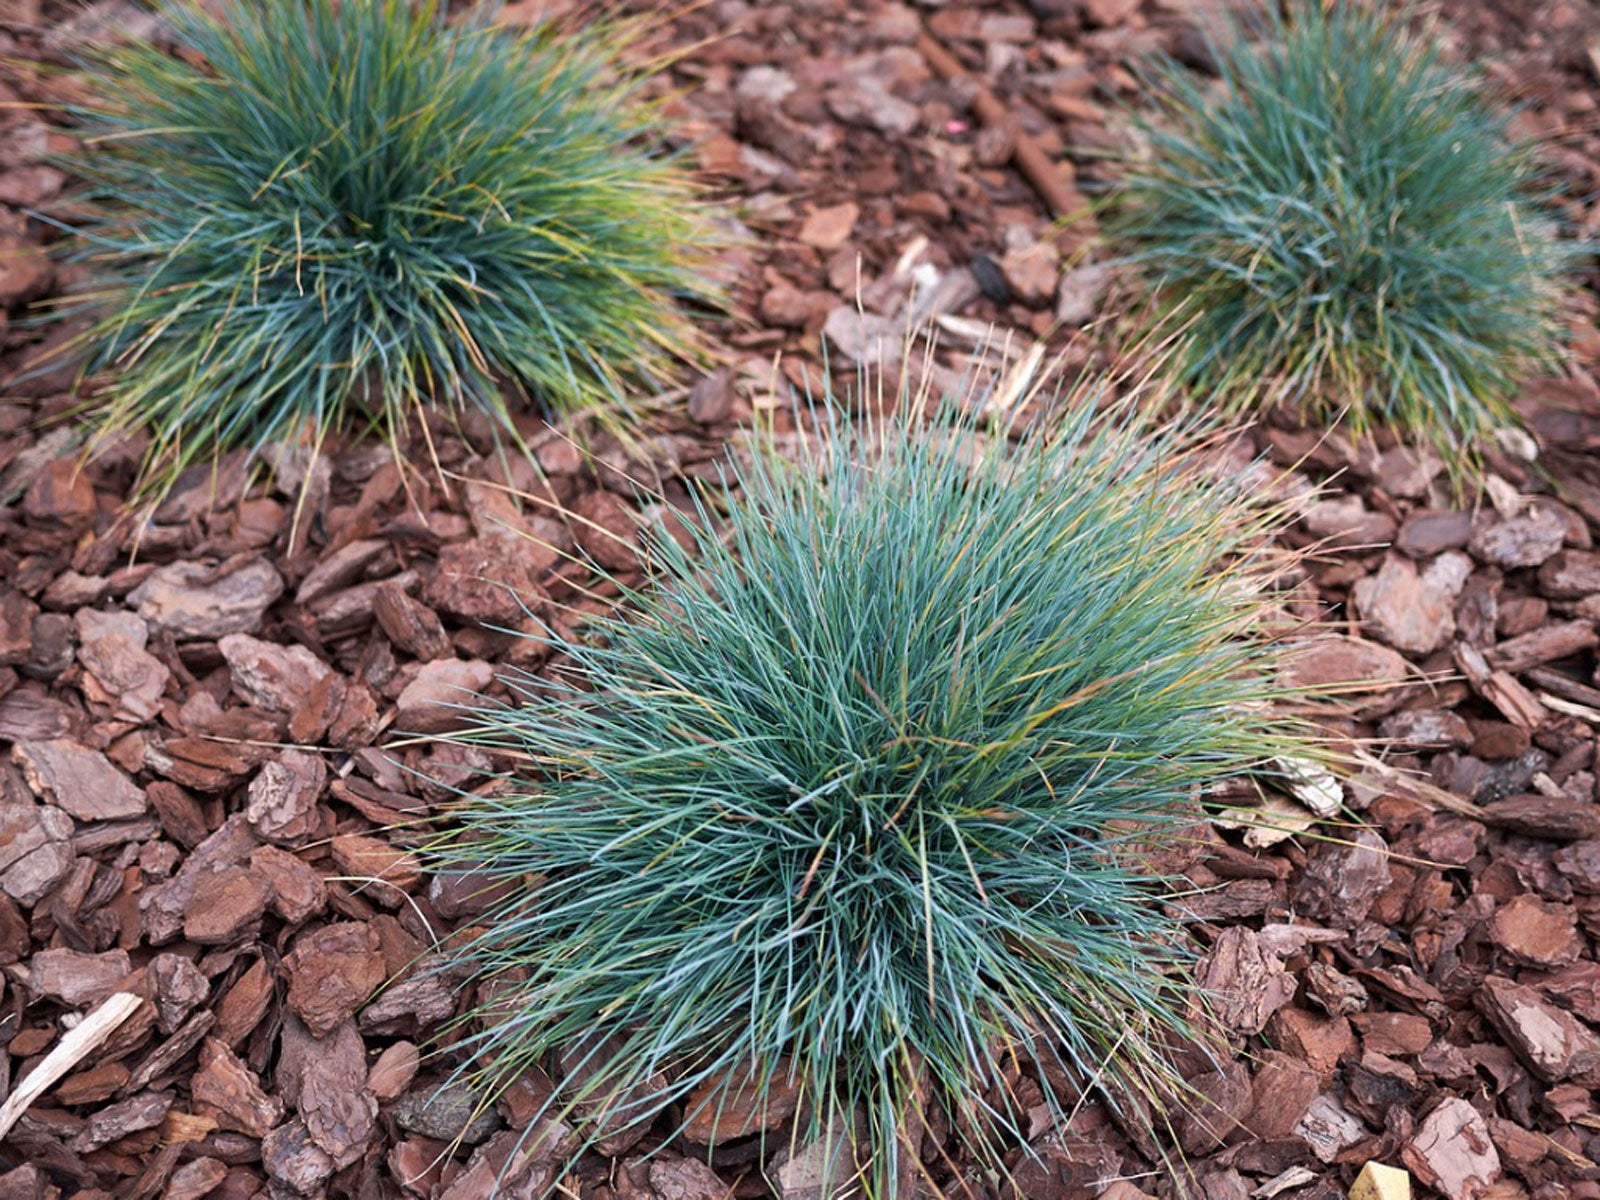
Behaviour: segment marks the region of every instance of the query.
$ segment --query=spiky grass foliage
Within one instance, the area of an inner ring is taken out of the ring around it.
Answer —
[[[696,342],[675,297],[709,295],[703,268],[711,227],[685,172],[662,151],[659,107],[637,95],[640,78],[619,64],[627,31],[597,27],[575,34],[494,27],[485,18],[447,22],[440,0],[248,0],[215,15],[196,0],[175,0],[162,10],[176,32],[176,56],[143,44],[106,47],[85,63],[97,106],[79,112],[87,150],[71,161],[99,215],[77,230],[96,285],[66,307],[97,318],[81,346],[110,377],[97,423],[108,434],[149,427],[151,467],[180,465],[215,448],[254,447],[308,428],[317,435],[356,412],[393,432],[419,401],[478,406],[504,424],[507,393],[527,393],[556,413],[617,396]]]
[[[1144,125],[1151,151],[1126,177],[1115,225],[1158,285],[1166,332],[1182,332],[1177,364],[1200,395],[1235,409],[1287,398],[1323,419],[1344,411],[1356,431],[1381,422],[1436,444],[1450,459],[1511,417],[1507,399],[1521,372],[1556,361],[1559,345],[1559,276],[1574,260],[1540,204],[1539,169],[1532,147],[1516,141],[1473,79],[1443,61],[1434,43],[1407,30],[1408,6],[1299,2],[1259,45],[1237,28],[1216,49],[1220,83],[1200,82],[1175,63],[1159,64],[1150,75],[1162,118]]]
[[[1059,1068],[1128,1096],[1173,1086],[1161,1040],[1183,1026],[1185,942],[1178,922],[1155,905],[1136,849],[1177,827],[1168,821],[1199,785],[1246,771],[1290,741],[1260,707],[1273,694],[1266,647],[1249,637],[1256,543],[1267,516],[1192,469],[1193,441],[1182,431],[1151,432],[1124,420],[1096,429],[1085,394],[1055,432],[986,440],[970,419],[942,433],[893,424],[870,435],[839,428],[797,466],[762,451],[701,516],[687,549],[665,536],[654,539],[655,588],[622,591],[622,615],[550,644],[571,669],[563,680],[520,678],[524,702],[495,711],[471,737],[504,748],[521,767],[500,787],[462,798],[434,866],[527,883],[482,919],[483,933],[463,950],[491,998],[456,1034],[494,1090],[538,1064],[565,1074],[560,1099],[614,1124],[687,1100],[682,1117],[720,1112],[735,1089],[801,1088],[813,1132],[863,1118],[866,1192],[882,1197],[916,1157],[902,1143],[922,1112],[954,1114],[986,1162],[1022,1139],[1001,1085],[1015,1061],[1035,1064],[1053,1105]]]

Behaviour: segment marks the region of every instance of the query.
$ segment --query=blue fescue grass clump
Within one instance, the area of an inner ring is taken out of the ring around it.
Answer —
[[[419,402],[478,407],[505,424],[507,395],[525,394],[555,413],[620,396],[695,341],[678,298],[708,296],[704,269],[710,226],[686,173],[663,149],[659,106],[638,95],[640,79],[619,63],[627,34],[615,26],[562,35],[548,28],[513,31],[479,17],[448,21],[440,0],[252,0],[214,14],[195,0],[176,0],[161,10],[174,31],[175,55],[144,44],[102,47],[84,65],[98,102],[78,113],[86,149],[72,160],[97,215],[77,228],[94,285],[66,307],[97,320],[83,342],[91,369],[109,372],[97,420],[105,433],[151,429],[150,467],[166,470],[217,448],[252,447],[309,429],[315,436],[356,414],[393,433]]]
[[[1357,433],[1380,423],[1433,443],[1451,459],[1511,417],[1508,399],[1522,373],[1557,361],[1560,347],[1559,278],[1577,256],[1573,243],[1562,243],[1541,203],[1540,169],[1532,147],[1515,140],[1474,79],[1443,61],[1434,43],[1407,30],[1407,6],[1300,2],[1256,44],[1237,29],[1215,49],[1221,81],[1214,86],[1167,62],[1151,74],[1162,118],[1144,125],[1151,153],[1131,169],[1121,196],[1117,228],[1155,280],[1167,332],[1182,335],[1178,365],[1199,396],[1235,408],[1288,399],[1319,419],[1345,412]]]
[[[1248,771],[1292,742],[1262,708],[1274,693],[1267,647],[1250,636],[1265,513],[1196,467],[1189,433],[1092,422],[1092,396],[1080,397],[1054,432],[991,438],[970,418],[941,431],[895,424],[874,430],[837,428],[797,465],[763,450],[704,506],[686,547],[663,535],[652,541],[653,587],[621,590],[621,613],[549,644],[566,666],[560,679],[515,679],[525,702],[495,711],[471,737],[506,750],[517,772],[460,802],[434,866],[527,884],[486,916],[463,956],[478,967],[485,1003],[457,1033],[493,1092],[533,1066],[569,1070],[558,1099],[610,1126],[694,1097],[679,1113],[718,1112],[736,1087],[800,1086],[811,1118],[799,1135],[864,1119],[867,1194],[890,1195],[918,1114],[943,1109],[962,1130],[988,1129],[973,1150],[992,1163],[1027,1120],[995,1097],[1014,1060],[1034,1065],[1054,1107],[1071,1106],[1049,1083],[1064,1070],[1125,1096],[1174,1087],[1162,1040],[1184,1026],[1186,945],[1179,922],[1156,905],[1137,848],[1160,840],[1201,785]]]

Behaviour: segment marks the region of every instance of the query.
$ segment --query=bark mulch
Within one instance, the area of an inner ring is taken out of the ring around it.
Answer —
[[[762,1161],[750,1139],[721,1139],[713,1121],[662,1147],[660,1131],[628,1130],[574,1164],[539,1140],[510,1160],[539,1096],[516,1090],[483,1114],[463,1089],[440,1094],[427,1040],[471,995],[412,965],[483,910],[471,887],[423,877],[414,850],[449,785],[478,786],[487,757],[402,736],[448,727],[464,687],[496,696],[503,667],[541,667],[534,644],[498,630],[570,624],[597,601],[567,550],[637,579],[631,536],[636,479],[681,506],[759,415],[793,431],[776,391],[814,381],[825,351],[846,384],[858,364],[946,383],[973,369],[982,330],[1010,331],[987,365],[999,387],[1017,386],[1058,351],[1069,368],[1104,358],[1133,302],[1081,208],[1126,142],[1115,112],[1135,97],[1129,57],[1162,48],[1204,66],[1194,6],[1177,0],[1036,0],[988,5],[716,0],[662,25],[692,149],[753,237],[725,263],[737,297],[719,370],[660,402],[632,447],[595,434],[592,460],[530,417],[537,466],[495,455],[485,431],[440,423],[432,432],[445,475],[403,469],[383,445],[339,446],[319,462],[286,448],[269,483],[232,460],[184,480],[146,521],[124,506],[139,447],[116,445],[78,469],[69,371],[31,371],[48,336],[21,322],[28,304],[74,282],[44,257],[45,226],[23,215],[67,183],[42,157],[61,144],[31,105],[60,99],[46,65],[96,21],[138,13],[122,0],[69,9],[48,0],[0,0],[0,333],[0,768],[0,1097],[16,1095],[45,1055],[108,995],[132,991],[142,1002],[24,1112],[0,1142],[0,1197],[485,1197],[531,1195],[552,1184],[597,1200],[692,1200],[820,1192],[803,1155]],[[1575,308],[1573,372],[1529,384],[1520,400],[1537,444],[1496,448],[1482,505],[1455,506],[1434,461],[1396,446],[1360,447],[1273,419],[1234,443],[1241,462],[1261,451],[1307,499],[1285,543],[1317,548],[1282,593],[1284,627],[1317,621],[1283,669],[1299,681],[1353,683],[1331,723],[1371,760],[1345,791],[1356,814],[1287,841],[1262,828],[1207,826],[1181,867],[1196,886],[1203,979],[1242,1055],[1193,1081],[1206,1101],[1176,1123],[1193,1178],[1174,1183],[1096,1101],[1039,1138],[1018,1183],[1029,1200],[1334,1197],[1370,1158],[1408,1167],[1423,1192],[1463,1200],[1600,1199],[1600,808],[1595,791],[1600,599],[1600,342],[1590,289]],[[1580,229],[1600,224],[1600,12],[1581,3],[1446,2],[1441,29],[1526,104],[1517,121],[1549,138]],[[904,352],[899,332],[908,313],[939,326],[938,353]],[[1049,193],[1029,176],[1041,153],[1064,162]],[[944,1184],[980,1197],[994,1185],[969,1172]]]

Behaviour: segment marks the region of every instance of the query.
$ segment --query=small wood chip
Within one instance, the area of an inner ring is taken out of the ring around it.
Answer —
[[[217,1039],[206,1039],[200,1053],[200,1068],[191,1081],[194,1103],[201,1113],[215,1118],[219,1128],[235,1130],[255,1138],[263,1138],[284,1116],[283,1100],[267,1094],[247,1064]]]
[[[1528,689],[1515,679],[1507,670],[1492,670],[1482,652],[1464,641],[1458,641],[1452,650],[1455,662],[1473,688],[1513,724],[1530,731],[1538,729],[1548,718],[1548,713]]]
[[[201,1157],[184,1164],[174,1171],[166,1187],[165,1200],[198,1200],[219,1187],[228,1174],[227,1167],[219,1158]]]
[[[1600,639],[1593,622],[1584,620],[1572,620],[1547,625],[1501,643],[1488,653],[1487,660],[1493,667],[1518,674],[1533,667],[1581,653],[1596,646]]]
[[[169,1092],[144,1092],[106,1107],[95,1113],[71,1142],[71,1148],[80,1153],[91,1152],[138,1131],[155,1128],[161,1124],[173,1102],[173,1095]]]
[[[1283,1192],[1302,1187],[1316,1180],[1318,1174],[1303,1166],[1292,1166],[1249,1193],[1258,1200],[1269,1200]]]
[[[451,642],[438,616],[429,608],[413,598],[397,583],[385,582],[372,591],[372,612],[384,633],[395,646],[423,662],[449,657],[452,653]]]
[[[231,1048],[237,1048],[265,1016],[274,994],[273,975],[264,959],[257,959],[227,991],[218,1005],[215,1017],[217,1039]]]

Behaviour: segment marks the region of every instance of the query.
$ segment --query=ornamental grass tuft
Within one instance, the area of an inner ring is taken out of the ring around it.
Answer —
[[[208,452],[310,435],[358,416],[393,436],[418,403],[477,407],[505,426],[508,397],[528,396],[554,414],[619,396],[696,342],[679,298],[706,298],[705,257],[711,226],[686,172],[663,151],[659,107],[639,95],[640,77],[620,66],[627,32],[616,26],[564,34],[545,28],[515,31],[474,16],[447,21],[441,0],[258,0],[230,4],[219,16],[196,0],[176,0],[162,10],[174,33],[176,55],[142,44],[100,48],[83,64],[97,102],[77,112],[86,148],[71,161],[95,215],[75,227],[92,283],[63,310],[95,318],[78,347],[107,379],[96,418],[103,435],[150,429],[149,471],[170,472]]]
[[[1474,79],[1442,60],[1435,44],[1407,29],[1408,7],[1302,1],[1257,45],[1237,29],[1215,49],[1220,81],[1201,81],[1170,61],[1151,72],[1162,118],[1142,125],[1151,152],[1130,169],[1113,223],[1156,284],[1164,332],[1180,337],[1177,367],[1202,397],[1231,409],[1284,400],[1299,405],[1315,420],[1345,414],[1356,433],[1381,424],[1435,445],[1452,465],[1487,433],[1511,420],[1509,397],[1521,373],[1559,361],[1561,273],[1575,262],[1575,244],[1558,238],[1532,146],[1515,140]]]
[[[1017,1063],[1036,1078],[1057,1115],[1073,1105],[1060,1080],[1102,1085],[1136,1117],[1142,1098],[1181,1090],[1162,1047],[1185,1028],[1187,939],[1143,853],[1192,821],[1197,788],[1248,773],[1298,742],[1274,717],[1270,649],[1249,631],[1262,600],[1264,510],[1196,466],[1193,431],[1092,420],[1093,396],[1081,395],[1052,427],[1012,440],[965,417],[946,427],[835,428],[796,464],[764,449],[707,499],[685,541],[649,538],[653,585],[621,589],[620,613],[548,642],[563,673],[507,680],[523,694],[463,736],[504,751],[512,772],[453,806],[454,831],[434,847],[436,870],[519,884],[479,920],[476,940],[451,952],[477,972],[482,1005],[450,1035],[492,1096],[533,1067],[553,1071],[558,1089],[547,1115],[588,1120],[607,1130],[672,1109],[684,1123],[800,1095],[799,1141],[858,1122],[864,1194],[886,1197],[917,1163],[917,1120],[943,1112],[984,1163],[1023,1143],[1029,1117],[1006,1096]]]

